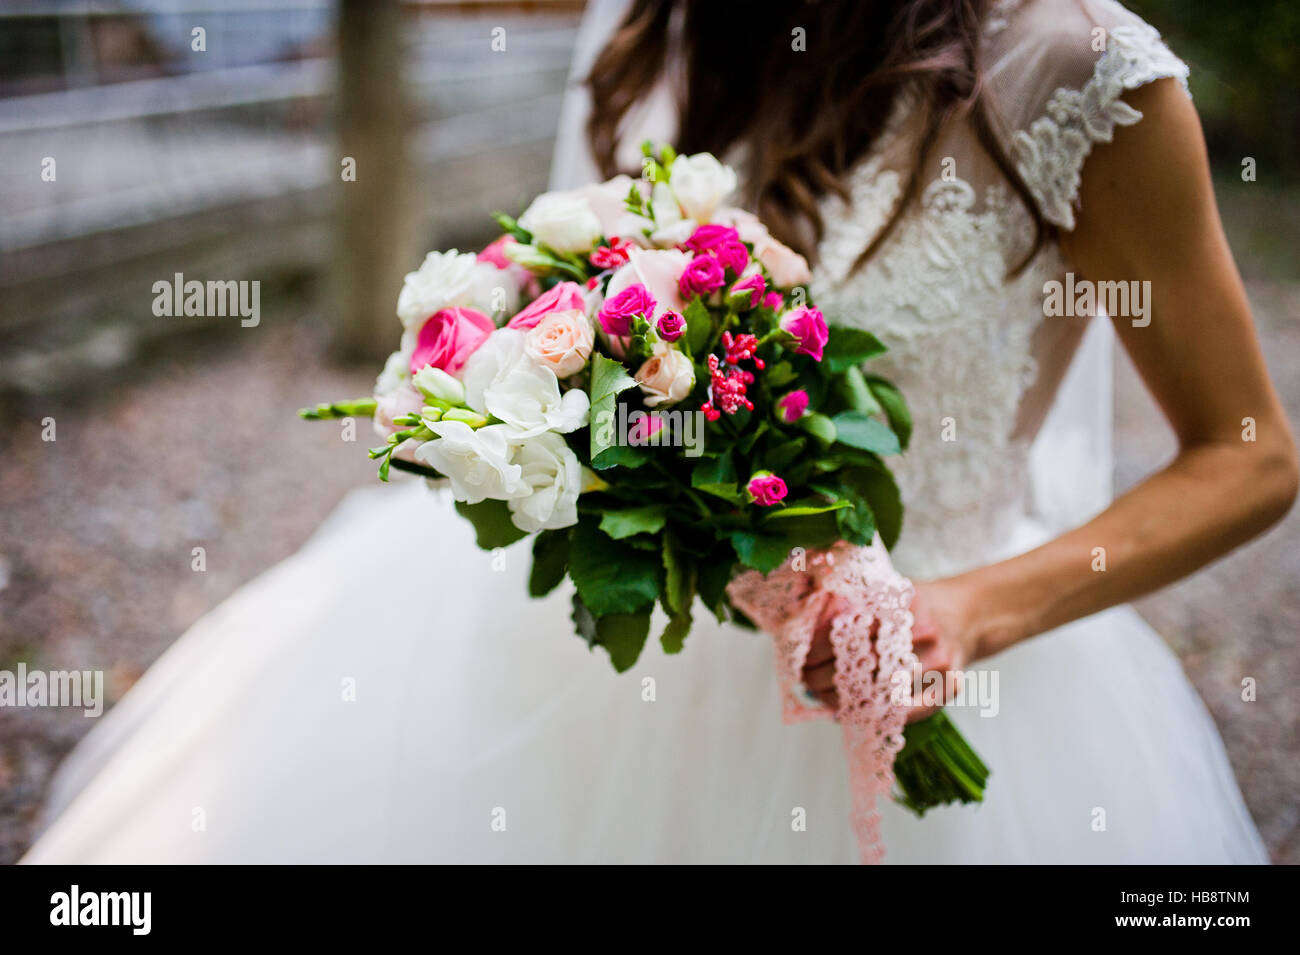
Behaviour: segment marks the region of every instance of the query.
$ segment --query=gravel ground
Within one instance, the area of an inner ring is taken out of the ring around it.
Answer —
[[[314,327],[307,320],[264,321],[258,328],[177,339],[117,381],[88,382],[80,394],[0,402],[0,501],[0,667],[105,669],[109,702],[119,698],[176,636],[242,584],[297,549],[348,488],[375,479],[361,448],[370,438],[364,428],[353,445],[330,433],[337,423],[299,424],[293,412],[307,400],[366,392],[372,370],[324,368]],[[1175,648],[1218,723],[1247,799],[1276,862],[1300,862],[1300,742],[1298,710],[1300,605],[1293,592],[1300,517],[1292,516],[1277,529],[1204,572],[1139,604],[1139,609]],[[16,860],[29,843],[40,800],[56,763],[92,724],[79,710],[0,708],[0,863]],[[1117,392],[1118,484],[1126,487],[1167,459],[1174,449],[1157,412],[1126,360],[1120,362]],[[1286,320],[1300,312],[1300,284],[1255,278],[1249,288],[1277,380],[1294,420],[1300,415],[1300,329]],[[1258,701],[1242,702],[1240,686],[1245,675],[1258,680]],[[194,547],[206,548],[206,571],[192,571]],[[56,441],[41,440],[42,420],[55,418]]]

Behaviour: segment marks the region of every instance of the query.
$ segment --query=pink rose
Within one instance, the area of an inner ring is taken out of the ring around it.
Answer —
[[[793,423],[804,415],[809,403],[809,396],[805,390],[796,390],[787,394],[777,401],[777,406],[785,423]]]
[[[689,264],[679,280],[679,290],[684,298],[689,298],[694,295],[702,295],[706,296],[719,289],[725,283],[725,275],[722,267],[716,259],[708,255],[697,255]]]
[[[510,260],[505,253],[506,248],[517,243],[513,236],[506,234],[499,237],[477,254],[477,261],[489,263],[513,279],[514,286],[510,297],[520,294],[531,298],[540,294],[540,284],[538,278],[526,269]]]
[[[652,443],[655,437],[663,431],[665,424],[664,419],[659,415],[637,411],[632,414],[632,423],[629,428],[627,438],[630,446],[642,446]]]
[[[660,337],[665,341],[672,342],[677,340],[685,330],[685,321],[681,315],[672,311],[666,311],[659,318],[656,326]]]
[[[594,345],[594,335],[590,321],[581,309],[553,311],[544,316],[525,336],[525,354],[537,364],[551,369],[557,377],[563,379],[581,370],[585,367]]]
[[[731,270],[734,274],[739,275],[743,272],[749,263],[749,254],[736,229],[718,224],[707,224],[697,228],[684,245],[698,253],[711,253],[723,268]]]
[[[755,503],[761,506],[773,506],[779,503],[787,496],[788,490],[784,480],[770,472],[757,472],[751,478],[747,486],[748,493]]]
[[[767,293],[764,299],[764,306],[774,311],[778,311],[783,307],[784,303],[783,296],[778,292],[772,291]]]
[[[829,337],[826,323],[820,310],[806,306],[801,306],[783,315],[780,321],[780,328],[798,339],[796,353],[808,355],[818,361],[822,360],[824,347]]]
[[[483,249],[477,256],[477,260],[481,262],[487,262],[503,270],[508,269],[515,265],[506,256],[504,251],[506,247],[517,242],[512,235],[504,234]]]
[[[684,244],[688,248],[697,253],[710,252],[726,243],[740,241],[740,236],[736,229],[729,226],[714,223],[698,226]]]
[[[756,272],[751,275],[735,283],[731,290],[732,294],[750,291],[749,303],[747,307],[751,309],[757,306],[759,302],[763,297],[766,290],[766,283],[761,273]]]
[[[619,175],[605,182],[583,187],[577,191],[587,202],[600,224],[602,235],[609,240],[617,236],[644,243],[645,239],[642,229],[647,225],[647,221],[629,211],[624,201],[633,187],[647,200],[650,193],[649,184],[640,179],[635,180],[626,175]]]
[[[787,288],[807,284],[812,278],[806,259],[773,237],[761,221],[751,214],[742,210],[726,207],[718,211],[713,218],[714,223],[724,223],[735,227],[741,240],[753,245],[754,255],[767,271],[776,287]]]
[[[781,288],[790,288],[806,284],[811,281],[811,273],[806,259],[785,245],[770,236],[768,242],[761,246],[755,245],[755,255],[772,278],[774,285]]]
[[[470,356],[496,328],[490,317],[473,309],[462,307],[441,309],[432,315],[420,328],[410,362],[410,370],[413,375],[428,364],[454,375],[460,371]]]
[[[561,282],[534,300],[522,309],[507,323],[507,327],[525,330],[533,329],[546,314],[555,311],[581,310],[586,306],[581,286],[573,282]]]
[[[654,314],[656,303],[643,284],[632,284],[612,297],[606,299],[598,315],[599,322],[606,334],[615,337],[625,337],[632,333],[632,319],[639,314],[648,320]]]
[[[679,250],[645,250],[633,248],[629,252],[629,262],[617,270],[610,279],[606,294],[607,300],[633,284],[642,284],[655,302],[655,318],[669,310],[682,312],[686,304],[680,293],[678,281],[691,259],[690,254]]]

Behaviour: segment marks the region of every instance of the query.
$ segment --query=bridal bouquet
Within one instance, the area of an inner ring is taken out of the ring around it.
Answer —
[[[307,419],[370,414],[385,443],[370,451],[385,481],[392,467],[445,480],[482,548],[495,549],[534,534],[529,592],[542,597],[567,577],[573,581],[573,626],[591,647],[602,646],[619,672],[635,664],[649,636],[653,607],[661,605],[667,623],[657,635],[666,653],[682,651],[697,600],[718,617],[747,622],[746,608],[759,608],[750,581],[805,561],[824,566],[836,544],[891,547],[900,533],[902,512],[898,491],[884,459],[904,449],[912,429],[906,403],[890,383],[861,369],[885,347],[865,330],[830,325],[808,297],[809,266],[751,214],[723,204],[736,185],[736,173],[709,154],[686,156],[645,146],[644,175],[539,196],[518,219],[496,215],[504,234],[480,253],[434,252],[406,278],[396,306],[405,331],[370,398],[304,409]],[[943,715],[921,723],[929,740],[899,757],[901,800],[919,811],[942,802],[979,800],[987,772]],[[895,586],[893,608],[906,615],[911,585]],[[786,662],[794,674],[802,663],[796,638]],[[909,636],[894,670],[911,661]],[[854,638],[859,649],[877,637],[874,630]],[[904,743],[899,714],[892,751]],[[883,686],[883,660],[869,679]],[[779,626],[754,609],[758,624]],[[850,640],[852,626],[831,630]]]

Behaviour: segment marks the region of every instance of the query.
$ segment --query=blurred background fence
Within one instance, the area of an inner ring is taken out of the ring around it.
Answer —
[[[349,444],[332,424],[302,425],[294,410],[327,397],[366,392],[400,329],[393,310],[401,278],[429,248],[475,248],[495,234],[487,210],[515,211],[546,184],[555,128],[582,5],[576,0],[445,2],[441,0],[9,0],[0,6],[0,668],[100,668],[112,703],[185,628],[242,584],[298,548],[349,487],[375,482],[363,435]],[[1222,212],[1247,283],[1272,371],[1294,422],[1300,419],[1300,152],[1300,5],[1293,1],[1130,0],[1192,65],[1191,86],[1206,129]],[[1300,862],[1300,682],[1297,517],[1204,573],[1138,604],[1175,649],[1218,722],[1246,796],[1275,860]],[[71,709],[0,708],[0,862],[16,860],[31,839],[38,807],[53,768],[92,723]],[[1125,359],[1117,374],[1117,485],[1130,486],[1174,453],[1168,430]],[[261,324],[248,330],[231,318],[157,317],[152,310],[154,281],[191,278],[261,281]],[[1243,674],[1259,681],[1258,702],[1240,700]],[[191,553],[205,547],[206,567],[196,573]],[[45,439],[46,422],[57,422],[57,441]]]
[[[33,392],[59,387],[91,367],[127,363],[149,339],[177,331],[177,321],[152,315],[148,290],[160,276],[256,276],[267,294],[296,291],[330,272],[339,350],[359,357],[387,345],[395,289],[422,249],[475,241],[492,233],[485,209],[514,208],[544,187],[580,2],[403,3],[386,0],[231,0],[207,3],[28,0],[0,7],[0,152],[10,184],[0,195],[0,384]],[[28,175],[53,159],[53,181]],[[498,29],[500,55],[482,55]]]

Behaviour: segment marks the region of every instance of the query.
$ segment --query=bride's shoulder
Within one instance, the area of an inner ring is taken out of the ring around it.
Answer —
[[[1123,101],[1126,93],[1159,79],[1173,78],[1186,85],[1188,67],[1170,50],[1156,28],[1114,0],[994,0],[984,29],[982,65],[992,100],[1014,161],[1048,221],[1067,229],[1073,228],[1080,170],[1094,143],[1109,141],[1116,125],[1130,125],[1141,119],[1141,114]]]

